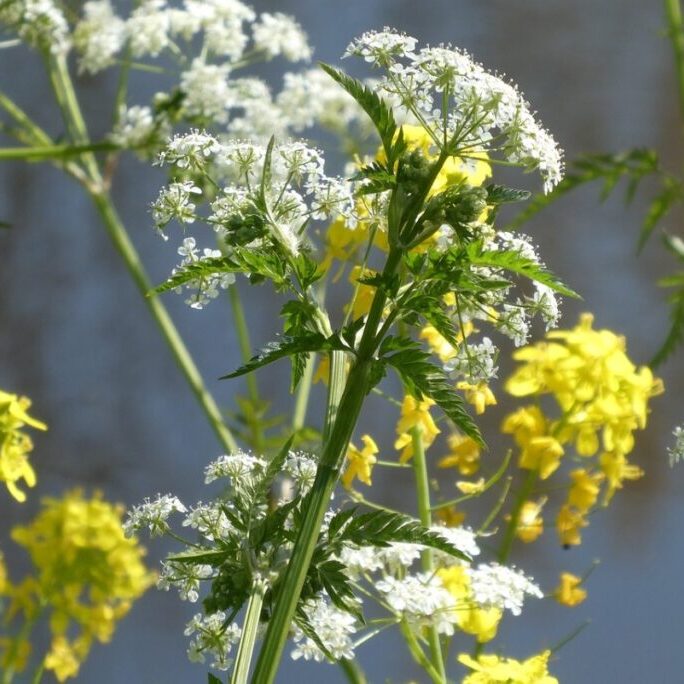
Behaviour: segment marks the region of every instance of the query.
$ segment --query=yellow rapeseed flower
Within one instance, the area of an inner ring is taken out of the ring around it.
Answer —
[[[476,384],[471,384],[465,381],[459,381],[456,386],[458,390],[463,390],[466,401],[475,407],[476,414],[480,415],[484,413],[487,406],[496,405],[497,403],[495,396],[485,381],[481,381]]]
[[[395,443],[395,449],[401,450],[400,462],[405,463],[413,457],[413,442],[410,431],[417,426],[421,432],[423,445],[426,450],[434,441],[436,437],[440,432],[430,413],[430,408],[436,403],[427,397],[420,401],[410,395],[406,395],[402,403],[401,416],[397,424],[396,430],[398,437]]]
[[[516,529],[516,536],[525,543],[533,543],[543,532],[544,528],[544,524],[541,512],[543,507],[546,502],[546,497],[537,501],[527,500],[522,505],[518,517]]]
[[[569,607],[573,607],[580,604],[586,599],[587,591],[580,587],[582,579],[568,572],[562,572],[560,578],[560,583],[554,592],[554,596],[559,603]]]
[[[548,661],[552,653],[549,649],[522,662],[509,658],[483,654],[476,659],[466,654],[458,655],[458,661],[474,671],[463,679],[463,684],[558,684],[558,679],[550,675],[548,671]]]
[[[603,501],[604,505],[609,503],[616,490],[622,488],[622,484],[624,480],[634,480],[639,479],[644,475],[644,471],[639,467],[628,462],[624,454],[617,452],[606,452],[601,455],[599,460],[601,468],[606,477],[607,485]]]
[[[572,485],[568,493],[567,503],[571,506],[583,513],[588,512],[590,508],[594,506],[598,497],[601,483],[604,479],[603,473],[591,473],[584,469],[575,469],[570,474]]]
[[[443,468],[457,467],[460,473],[465,476],[470,476],[474,474],[479,470],[481,449],[479,444],[469,436],[458,434],[452,434],[448,438],[449,453],[438,462],[438,467]]]
[[[121,520],[123,509],[103,501],[99,493],[90,499],[85,499],[80,491],[74,490],[61,499],[44,499],[42,510],[30,525],[13,528],[11,537],[29,552],[35,569],[35,577],[30,577],[12,592],[9,614],[21,611],[28,619],[39,604],[50,610],[50,627],[53,639],[51,649],[45,661],[45,668],[52,670],[60,681],[75,675],[81,662],[85,659],[93,640],[104,642],[110,640],[116,624],[128,611],[133,603],[154,581],[155,575],[147,570],[142,561],[144,551],[135,538],[125,538]]]
[[[347,467],[341,479],[343,484],[346,489],[350,489],[355,478],[366,485],[371,486],[373,481],[371,479],[373,466],[377,461],[378,448],[371,436],[366,434],[362,436],[363,448],[360,450],[350,443],[347,453]]]
[[[561,507],[556,520],[556,526],[561,544],[565,547],[575,546],[581,544],[581,529],[588,525],[583,513],[566,504]]]
[[[496,635],[499,623],[503,614],[501,609],[495,607],[483,608],[474,602],[470,585],[470,579],[464,566],[454,565],[448,568],[438,569],[437,574],[446,588],[452,595],[456,601],[455,614],[456,623],[461,630],[476,637],[479,643],[484,643],[493,639]]]
[[[48,427],[42,422],[35,419],[28,414],[31,403],[28,398],[5,392],[0,390],[0,481],[4,481],[10,493],[17,501],[24,502],[27,495],[16,485],[22,479],[28,487],[33,487],[36,482],[35,472],[29,462],[28,455],[33,448],[32,439],[22,430],[26,426],[45,431]]]
[[[375,272],[369,269],[364,269],[358,265],[352,268],[349,277],[349,282],[355,287],[355,298],[345,308],[347,311],[351,306],[352,315],[354,319],[359,318],[368,314],[374,297],[376,288],[370,285],[359,283],[359,280],[363,277],[371,277]]]

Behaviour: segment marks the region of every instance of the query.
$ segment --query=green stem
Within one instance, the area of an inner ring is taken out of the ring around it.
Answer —
[[[252,358],[252,350],[249,333],[244,311],[236,284],[229,286],[228,292],[242,359],[245,364]],[[249,425],[251,436],[252,446],[258,453],[262,452],[264,441],[263,431],[261,427],[261,416],[259,415],[261,407],[261,401],[259,393],[257,378],[255,373],[249,373],[246,377],[247,388],[251,405],[257,416],[250,416]]]
[[[348,681],[352,684],[367,684],[367,679],[363,671],[357,663],[353,660],[345,659],[341,659],[338,663],[346,676]]]
[[[240,642],[232,675],[230,680],[230,684],[244,684],[248,681],[249,671],[257,635],[262,606],[266,587],[264,582],[260,579],[256,579],[252,588],[242,628]]]
[[[152,286],[144,269],[139,256],[116,212],[107,194],[103,191],[89,194],[100,215],[108,233],[139,290],[163,337],[220,442],[225,449],[232,452],[238,450],[238,445],[231,432],[224,422],[219,409],[213,397],[204,384],[203,379],[168,312],[157,296],[149,294]]]
[[[684,116],[684,25],[682,21],[682,16],[680,0],[665,0],[665,12],[668,25],[668,35],[674,52],[677,77],[679,102],[682,115]]]
[[[265,636],[264,643],[252,679],[253,684],[271,684],[275,677],[287,636],[318,538],[322,522],[338,479],[349,442],[368,390],[369,378],[377,345],[375,337],[385,304],[386,296],[383,289],[377,288],[357,354],[356,360],[349,373],[335,418],[326,438],[315,480],[304,506],[304,514],[290,560],[277,596],[274,611]],[[391,249],[382,275],[391,277],[397,270],[402,254],[401,250]],[[333,352],[331,359],[330,404],[336,403],[333,387],[338,382],[332,371],[337,364],[336,358],[344,355]]]
[[[537,470],[528,470],[515,500],[501,546],[498,552],[497,556],[499,563],[504,564],[508,561],[511,552],[517,529],[520,515],[523,504],[530,496],[537,480],[538,474]]]
[[[6,111],[15,121],[19,125],[27,132],[36,143],[48,146],[52,144],[50,137],[19,107],[8,97],[4,93],[0,92],[0,107]]]
[[[114,243],[172,353],[222,445],[229,451],[238,450],[237,442],[223,420],[217,405],[207,389],[197,368],[167,310],[156,296],[148,296],[152,287],[139,256],[104,187],[98,165],[92,153],[86,152],[81,157],[88,174],[86,189],[98,212],[110,237]],[[48,66],[51,82],[68,128],[77,144],[89,145],[88,134],[64,58],[49,59]]]
[[[324,423],[323,438],[324,443],[328,439],[330,431],[334,424],[337,414],[345,385],[346,373],[345,375],[346,360],[346,356],[344,352],[338,351],[330,352],[329,389]]]
[[[0,148],[0,160],[32,160],[63,159],[68,157],[79,156],[87,152],[102,151],[109,151],[119,149],[114,143],[102,142],[98,143],[79,145],[51,145],[30,147],[24,146],[20,147]]]
[[[409,625],[403,620],[400,628],[410,652],[416,663],[422,667],[435,684],[444,684],[444,680],[434,667],[423,651],[418,642]]]
[[[296,397],[295,406],[292,423],[293,432],[297,432],[304,427],[314,372],[316,358],[316,354],[310,354],[305,366]]]
[[[421,524],[425,527],[431,527],[432,521],[429,482],[426,459],[421,427],[415,425],[410,431],[413,449],[413,466],[416,483],[418,514]],[[442,681],[446,681],[446,674],[440,638],[436,626],[432,625],[427,632],[432,664],[442,679]],[[426,547],[421,554],[421,563],[423,572],[430,574],[434,573],[434,562],[432,549]]]

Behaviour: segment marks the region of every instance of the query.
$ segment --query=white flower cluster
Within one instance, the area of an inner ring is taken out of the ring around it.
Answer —
[[[459,345],[456,355],[444,362],[444,368],[455,378],[463,379],[472,385],[481,382],[488,382],[497,376],[498,368],[496,364],[499,351],[489,337],[484,337],[480,344],[466,343]]]
[[[33,47],[50,52],[55,55],[63,55],[69,50],[71,43],[68,24],[62,10],[54,0],[6,0],[0,3],[0,29],[4,26],[17,33],[19,37]]]
[[[339,609],[323,596],[308,601],[302,606],[310,626],[323,646],[335,660],[354,658],[354,644],[352,638],[356,632],[358,626],[356,618],[348,612]],[[303,659],[323,662],[326,656],[313,639],[308,636],[295,624],[293,639],[296,645],[291,654],[293,660]]]
[[[284,466],[284,472],[290,477],[300,493],[305,494],[309,491],[315,479],[317,468],[317,462],[308,454],[302,452],[290,451]]]
[[[670,447],[668,447],[669,462],[671,467],[680,461],[684,459],[684,427],[678,426],[673,430],[674,444]]]
[[[226,516],[224,510],[227,504],[219,501],[213,501],[206,504],[199,502],[194,506],[192,506],[182,523],[182,527],[188,527],[195,530],[203,537],[210,542],[227,539],[230,535],[236,534],[236,530]]]
[[[348,225],[355,226],[357,221],[353,184],[342,179],[325,175],[323,153],[301,141],[292,141],[273,145],[269,156],[266,147],[256,143],[238,140],[222,143],[210,135],[196,130],[184,135],[175,136],[160,155],[159,163],[175,166],[181,174],[188,170],[207,176],[211,184],[220,188],[203,221],[211,226],[229,256],[231,244],[258,251],[276,248],[287,257],[295,257],[306,242],[304,231],[312,221],[328,221],[342,215]],[[197,221],[196,200],[203,193],[193,181],[182,180],[163,187],[151,210],[160,233],[172,219],[186,225]],[[233,274],[222,274],[192,280],[184,286],[196,292],[188,301],[195,308],[200,308],[217,295],[219,290],[233,282]],[[199,260],[221,256],[217,250],[204,250],[204,256],[200,256],[194,238],[186,237],[179,251],[185,258],[174,273]],[[269,168],[263,169],[268,156]],[[267,173],[268,182],[261,183]]]
[[[513,568],[493,563],[491,564],[482,564],[470,569],[469,573],[474,600],[481,605],[487,607],[494,607],[504,610],[508,610],[514,615],[520,615],[526,595],[542,599],[543,593],[538,586],[521,572]]]
[[[435,626],[439,634],[452,635],[454,631],[456,603],[454,597],[444,586],[439,577],[431,573],[420,573],[416,575],[407,575],[402,578],[388,576],[376,583],[375,587],[382,596],[393,613],[407,620],[412,627],[419,630],[427,626]]]
[[[170,560],[161,563],[162,567],[157,583],[159,589],[167,591],[173,586],[179,593],[180,599],[195,604],[199,598],[200,582],[212,578],[214,574],[213,568],[206,564],[199,564],[181,563]]]
[[[227,615],[221,611],[205,616],[197,613],[187,625],[184,634],[193,637],[187,650],[189,661],[203,663],[208,655],[211,659],[209,665],[213,668],[223,671],[228,670],[232,662],[229,656],[233,646],[239,642],[241,635],[241,628],[235,623],[227,623]]]
[[[488,72],[467,54],[448,45],[416,49],[417,40],[386,28],[364,34],[349,45],[346,54],[359,56],[387,72],[378,85],[378,90],[399,101],[409,118],[427,123],[433,132],[435,140],[450,139],[457,133],[459,151],[465,156],[471,151],[486,151],[493,158],[501,158],[529,169],[537,168],[544,179],[544,189],[548,192],[561,180],[563,171],[562,154],[552,136],[539,124],[526,101],[518,89],[497,75]],[[449,102],[448,111],[441,111],[442,102]]]
[[[146,499],[142,504],[133,507],[129,512],[123,526],[125,535],[129,537],[141,530],[146,529],[151,536],[160,536],[169,530],[167,519],[175,512],[185,513],[187,509],[177,497],[170,495],[158,495],[155,500]]]
[[[207,465],[205,469],[205,484],[209,484],[218,479],[225,478],[229,478],[232,487],[244,480],[263,473],[266,467],[265,459],[240,450],[231,454],[221,456]]]

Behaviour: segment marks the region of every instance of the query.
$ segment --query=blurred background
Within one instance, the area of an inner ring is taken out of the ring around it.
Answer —
[[[0,388],[32,397],[35,415],[49,423],[49,433],[37,435],[33,461],[40,479],[27,504],[19,505],[1,492],[2,546],[14,572],[20,573],[26,559],[6,538],[11,525],[30,519],[41,496],[58,494],[76,486],[102,490],[107,498],[130,505],[158,492],[172,492],[188,503],[203,497],[202,468],[221,451],[88,201],[77,186],[51,167],[18,163],[0,164],[0,220],[12,223],[12,230],[0,231]],[[673,66],[660,2],[629,0],[550,2],[546,0],[350,0],[340,4],[307,0],[253,0],[255,10],[292,13],[309,33],[318,60],[336,63],[350,40],[367,29],[393,26],[430,43],[449,41],[471,52],[488,67],[512,75],[571,160],[580,153],[654,147],[669,169],[680,169],[682,141]],[[684,349],[660,369],[668,393],[656,399],[647,432],[640,434],[633,458],[647,474],[618,493],[608,511],[593,517],[581,547],[563,552],[550,528],[544,541],[514,554],[515,563],[531,570],[546,589],[554,587],[561,569],[582,574],[596,557],[603,561],[588,582],[589,599],[576,609],[530,603],[521,618],[505,618],[496,648],[519,659],[557,643],[587,618],[593,623],[558,653],[550,669],[563,683],[614,682],[679,682],[684,671],[682,575],[684,568],[684,540],[678,526],[684,515],[684,468],[668,470],[666,452],[674,425],[684,422]],[[593,311],[597,324],[625,334],[631,358],[645,363],[664,337],[668,319],[663,293],[653,283],[673,266],[655,238],[637,259],[634,246],[645,207],[642,194],[626,209],[619,195],[600,205],[596,186],[587,187],[552,206],[527,226],[548,265],[585,298],[583,302],[565,302],[563,325],[573,326],[580,311]],[[78,682],[205,682],[204,669],[186,661],[183,628],[194,609],[172,595],[150,590],[123,622],[110,645],[94,647]],[[187,308],[177,296],[164,299],[220,404],[231,409],[233,395],[244,390],[241,381],[218,382],[214,379],[239,364],[237,341],[226,302],[217,302],[201,313]],[[174,240],[164,244],[154,233],[148,207],[164,180],[161,172],[129,156],[117,175],[114,197],[154,282],[163,280],[176,258]],[[54,135],[62,128],[37,56],[14,49],[0,52],[0,86]],[[388,635],[362,648],[358,654],[371,682],[422,680],[398,639]],[[111,75],[77,81],[94,140],[105,134],[114,82]],[[265,288],[242,290],[255,346],[274,336],[278,304]],[[344,682],[337,668],[285,661],[278,682]],[[372,403],[359,430],[372,430],[391,459],[396,412]],[[261,388],[278,409],[288,405],[286,362],[260,373]],[[373,494],[392,506],[408,499],[410,481],[392,480],[376,475]],[[501,459],[496,433],[507,404],[489,410],[484,430],[492,445],[485,458]],[[130,103],[146,103],[153,83],[149,77],[137,80]],[[165,548],[152,544],[148,557],[156,565]],[[677,233],[680,216],[673,215],[667,225]],[[279,80],[280,67],[259,72]]]

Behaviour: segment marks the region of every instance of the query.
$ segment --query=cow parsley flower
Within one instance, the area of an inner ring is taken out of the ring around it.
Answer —
[[[129,108],[124,106],[120,109],[118,120],[109,137],[112,142],[123,148],[136,148],[148,143],[153,135],[157,134],[162,138],[167,131],[158,131],[158,124],[150,107],[144,106],[133,106]]]
[[[513,615],[520,615],[526,595],[543,598],[543,593],[538,586],[522,573],[515,569],[494,563],[487,565],[482,564],[469,570],[471,590],[475,601],[480,605],[510,610]]]
[[[233,646],[239,642],[241,635],[241,628],[235,623],[226,624],[227,615],[221,611],[208,615],[196,614],[187,625],[184,634],[193,637],[188,648],[188,657],[191,662],[204,663],[208,655],[211,659],[210,667],[223,671],[228,670],[232,662],[229,656]]]
[[[222,149],[215,137],[195,129],[189,133],[174,136],[168,143],[166,147],[159,155],[159,165],[167,163],[174,165],[181,169],[195,169],[200,170],[205,167],[210,157]]]
[[[75,48],[79,54],[79,70],[86,73],[95,74],[114,64],[117,56],[126,41],[126,23],[114,11],[109,0],[91,0],[83,5],[83,17],[75,26],[73,38]]]
[[[256,473],[262,473],[266,467],[266,463],[262,458],[243,451],[238,451],[228,455],[223,455],[214,461],[208,464],[205,469],[205,484],[209,484],[214,481],[221,478],[229,478],[233,484]]]
[[[299,24],[293,18],[279,12],[274,13],[262,13],[252,30],[255,49],[264,53],[269,59],[281,55],[292,62],[307,61],[311,58],[312,50],[308,44],[306,35]]]
[[[147,56],[156,57],[171,44],[170,33],[171,26],[170,21],[170,15],[165,0],[145,0],[133,11],[127,21],[126,30],[129,44],[132,55],[137,58]]]
[[[339,609],[323,597],[306,601],[302,608],[307,617],[311,627],[322,644],[335,660],[354,658],[354,643],[352,638],[357,630],[357,619],[348,612]],[[303,659],[322,662],[327,658],[316,643],[309,637],[295,624],[293,638],[296,645],[291,654],[293,660]]]
[[[158,495],[155,500],[146,499],[142,504],[135,506],[129,511],[124,526],[124,532],[128,538],[142,529],[147,529],[151,536],[160,536],[169,530],[167,520],[172,513],[177,512],[186,513],[186,508],[176,496],[168,495]]]
[[[228,109],[233,103],[232,93],[228,83],[230,68],[228,64],[219,65],[206,63],[203,58],[196,58],[187,70],[181,74],[180,87],[185,96],[183,104],[187,113],[190,117],[196,117],[222,124],[228,120]]]
[[[498,370],[496,363],[498,351],[489,337],[484,337],[480,344],[464,343],[459,346],[457,355],[446,361],[444,367],[452,376],[464,380],[470,384],[477,384],[481,382],[487,382],[496,377]]]
[[[200,582],[212,578],[214,574],[212,566],[206,564],[182,563],[169,560],[161,563],[162,568],[157,583],[159,589],[166,591],[173,587],[178,591],[181,600],[196,603],[199,598]]]
[[[31,46],[41,50],[46,50],[55,55],[62,55],[67,53],[71,45],[71,40],[68,23],[60,7],[52,0],[7,0],[0,4],[0,25],[5,25],[11,29],[16,31],[20,38],[24,40]]]

